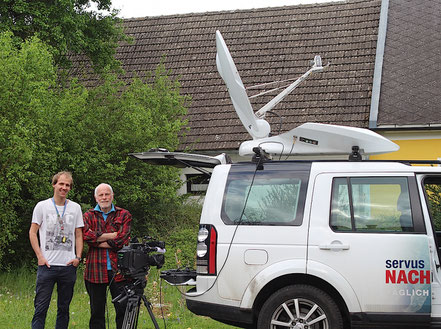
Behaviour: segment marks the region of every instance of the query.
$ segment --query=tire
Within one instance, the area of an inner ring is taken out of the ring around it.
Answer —
[[[258,317],[257,329],[343,329],[343,324],[342,315],[337,305],[329,295],[321,290],[312,286],[299,284],[285,287],[273,293],[263,305]],[[297,303],[299,311],[295,312]],[[308,313],[312,311],[312,315]]]

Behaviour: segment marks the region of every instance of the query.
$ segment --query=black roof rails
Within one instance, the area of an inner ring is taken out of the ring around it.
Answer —
[[[284,161],[299,162],[354,162],[352,161],[361,162],[367,162],[390,163],[392,162],[397,163],[401,163],[407,165],[418,164],[437,165],[441,165],[441,161],[437,160],[401,160],[397,159],[385,160],[379,160],[361,159],[355,158],[357,159],[301,159],[279,160],[273,160],[276,162]],[[258,158],[254,157],[253,158],[252,162],[258,163]],[[269,161],[266,157],[264,161]]]
[[[434,165],[441,165],[441,161],[437,160],[387,160],[389,161],[393,161],[400,162],[404,164],[410,165],[415,164],[429,164],[433,166]],[[376,160],[371,160],[374,161]]]

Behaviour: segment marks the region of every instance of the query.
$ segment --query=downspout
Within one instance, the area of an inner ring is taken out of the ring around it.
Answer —
[[[379,26],[378,33],[375,62],[373,81],[372,94],[370,110],[369,121],[369,129],[375,129],[377,126],[381,85],[383,62],[387,29],[387,24],[389,4],[389,0],[382,0],[380,12]]]

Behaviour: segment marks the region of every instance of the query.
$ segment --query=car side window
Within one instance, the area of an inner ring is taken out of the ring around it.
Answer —
[[[435,231],[441,236],[441,177],[436,176],[432,177],[429,176],[424,179],[424,187],[431,217]]]
[[[428,205],[430,215],[432,223],[434,229],[438,247],[438,254],[441,259],[441,176],[427,176],[423,181],[425,193],[426,201]]]
[[[330,223],[331,228],[335,231],[378,232],[413,232],[414,228],[412,216],[411,204],[407,177],[346,177],[342,178],[334,178],[333,184]]]
[[[335,178],[333,185],[332,199],[331,212],[331,226],[334,230],[341,231],[351,231],[352,229],[351,213],[349,196],[347,180],[346,178]]]

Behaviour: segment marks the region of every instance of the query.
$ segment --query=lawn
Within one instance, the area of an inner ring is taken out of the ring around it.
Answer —
[[[171,286],[159,279],[159,271],[152,269],[148,279],[145,295],[152,304],[156,319],[161,329],[219,329],[231,329],[236,327],[225,325],[208,318],[194,315],[185,307],[185,300],[177,288]],[[33,304],[36,273],[25,269],[0,273],[0,329],[13,329],[29,328],[33,314]],[[89,312],[89,299],[85,288],[81,269],[79,269],[74,296],[70,308],[70,323],[69,328],[88,328]],[[46,322],[46,328],[54,328],[56,315],[56,288],[53,294]],[[138,328],[155,328],[143,303],[140,308]],[[113,304],[109,292],[107,308],[109,323],[106,328],[115,329]]]

